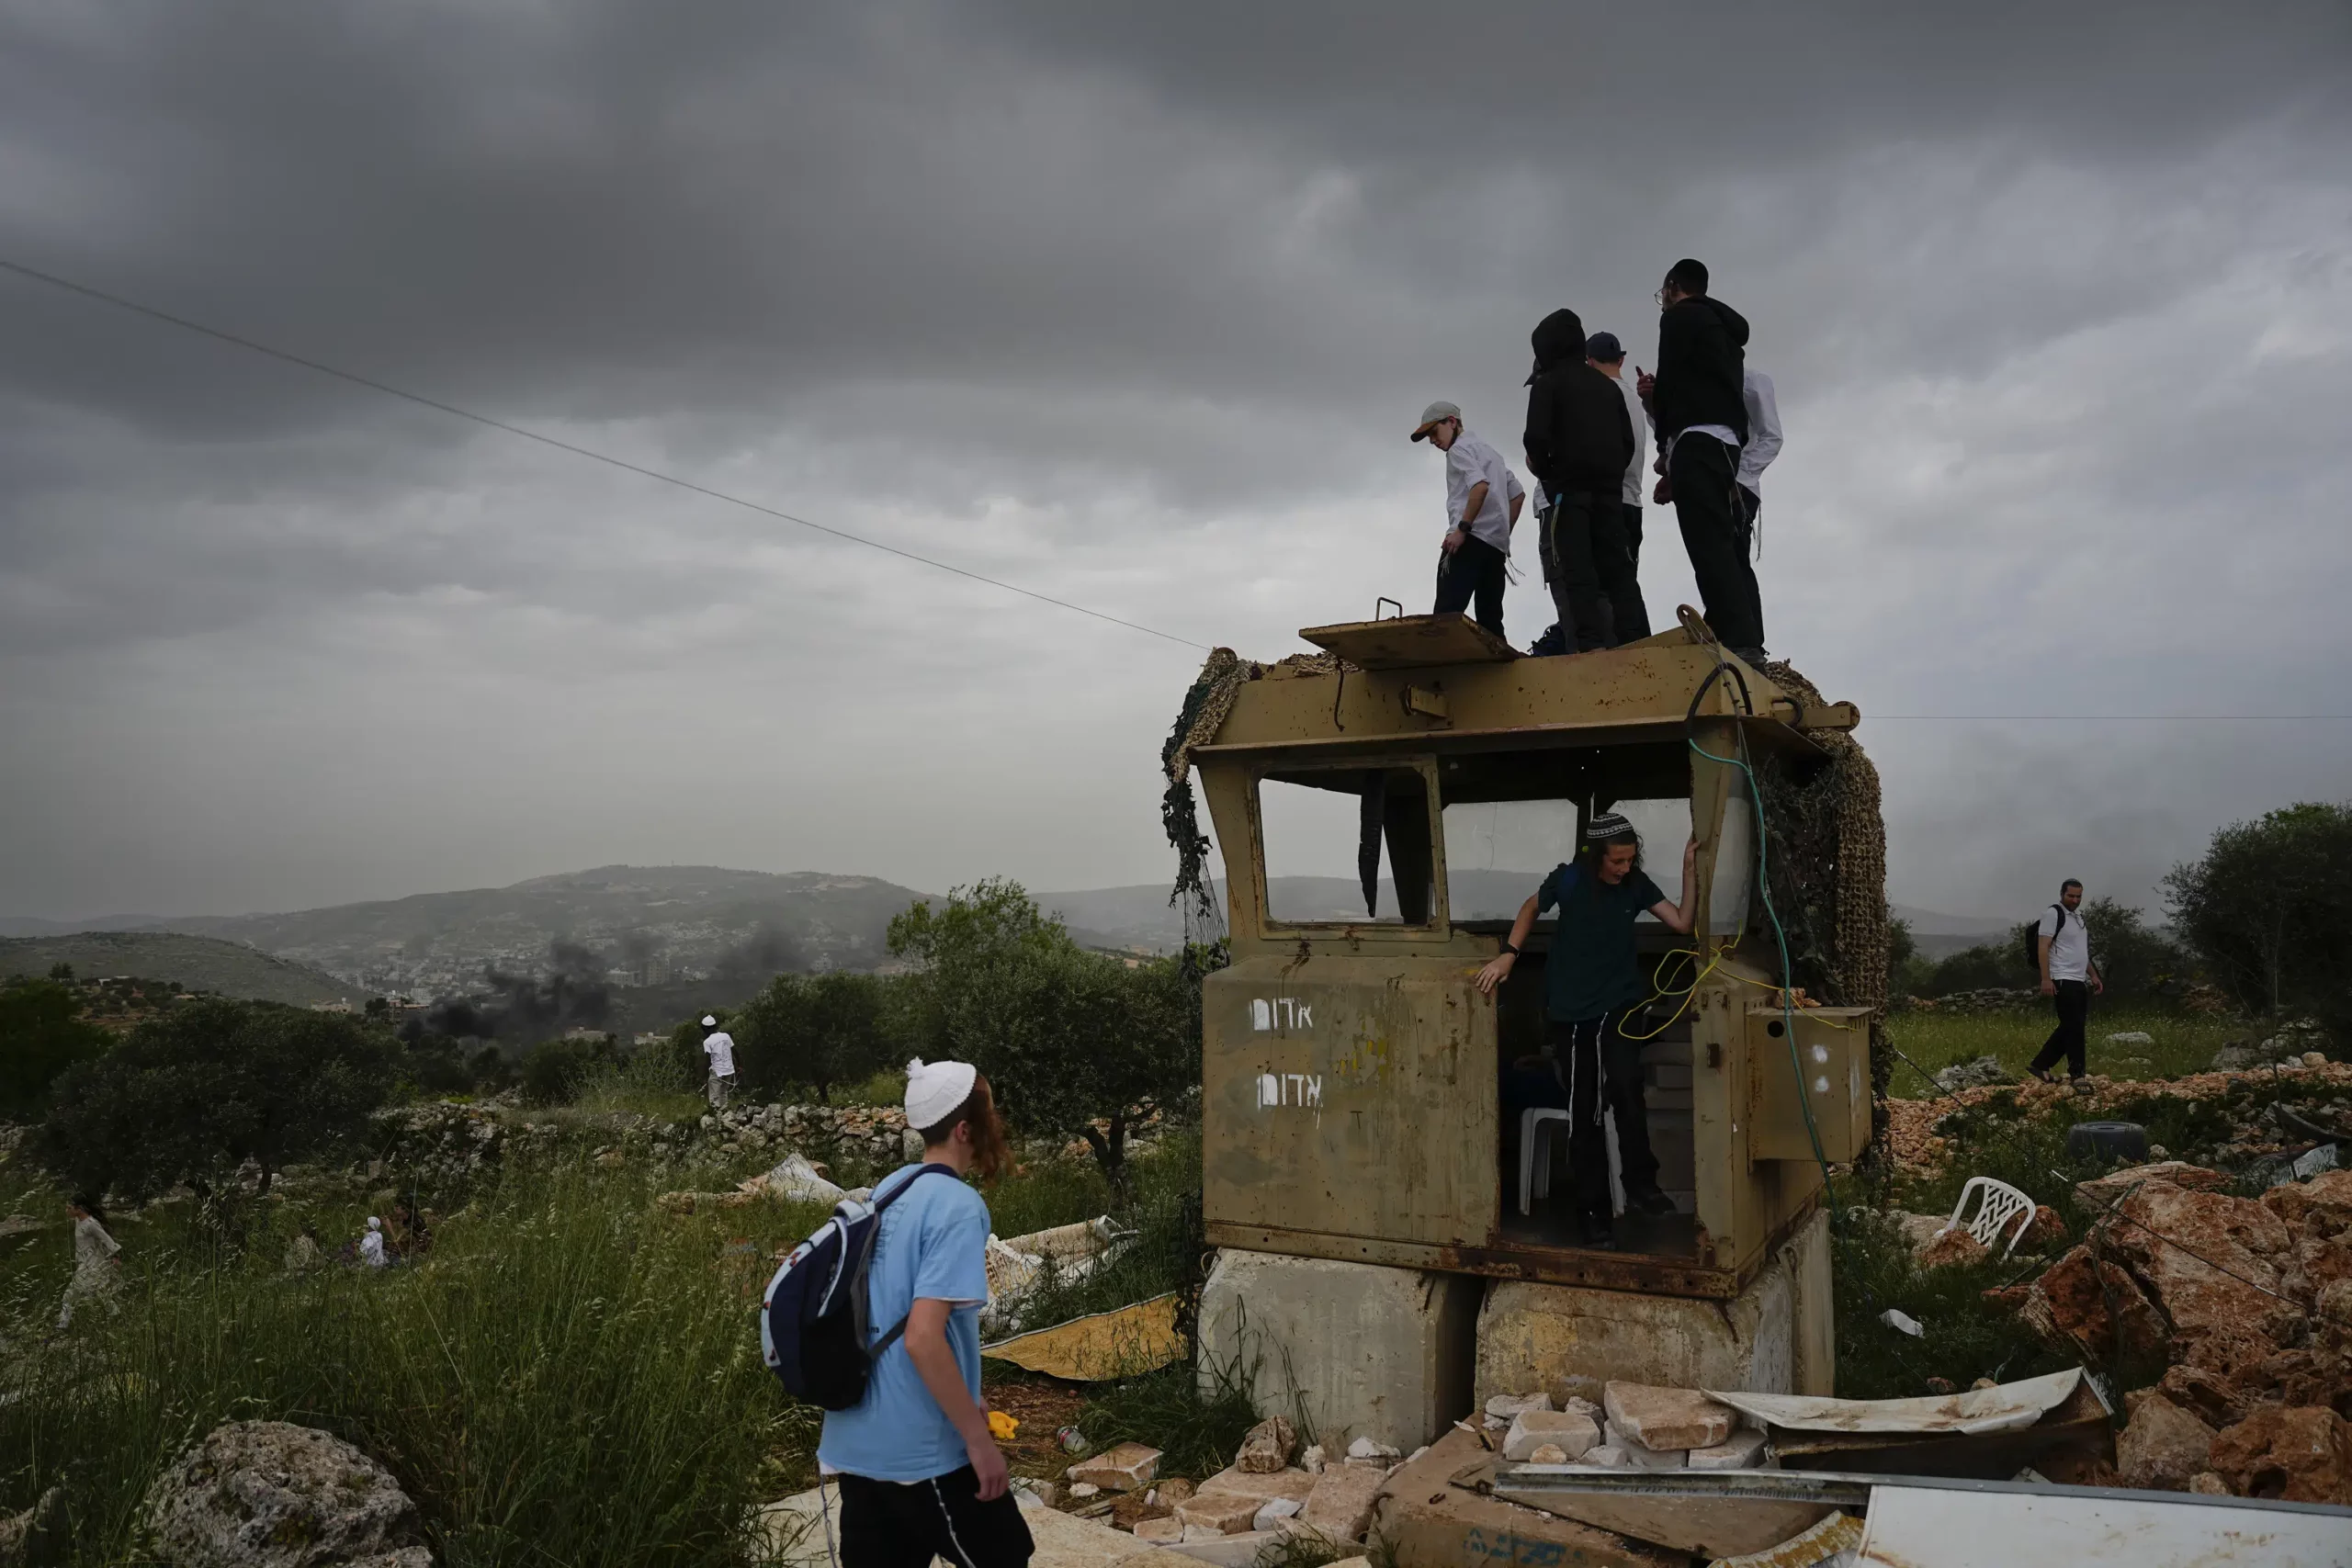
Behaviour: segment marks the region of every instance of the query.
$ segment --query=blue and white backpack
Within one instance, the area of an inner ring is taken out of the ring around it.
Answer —
[[[863,1400],[875,1361],[904,1333],[905,1317],[871,1345],[868,1271],[883,1212],[924,1177],[935,1173],[958,1178],[953,1166],[925,1164],[876,1202],[848,1197],[836,1205],[831,1218],[786,1257],[764,1290],[760,1319],[763,1359],[789,1394],[833,1411],[851,1409]]]

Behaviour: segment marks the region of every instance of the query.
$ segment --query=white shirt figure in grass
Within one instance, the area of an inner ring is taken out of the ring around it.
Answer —
[[[74,1222],[74,1269],[62,1301],[57,1325],[60,1331],[69,1327],[77,1305],[89,1301],[109,1300],[120,1285],[119,1245],[104,1227],[95,1197],[69,1201],[67,1210]]]
[[[707,1087],[708,1101],[713,1111],[723,1111],[726,1107],[730,1081],[735,1070],[733,1053],[735,1044],[729,1034],[718,1029],[715,1016],[707,1015],[701,1020],[702,1026],[707,1032],[702,1045],[708,1058],[709,1073]]]
[[[359,1243],[359,1258],[364,1266],[373,1269],[383,1269],[389,1265],[380,1217],[370,1215],[367,1221],[367,1228]]]

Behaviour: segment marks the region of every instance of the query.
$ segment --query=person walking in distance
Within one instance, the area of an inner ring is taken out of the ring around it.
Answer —
[[[715,1015],[705,1015],[700,1023],[707,1032],[702,1046],[708,1059],[707,1100],[713,1111],[725,1111],[735,1070],[734,1043],[730,1035],[718,1028]]]
[[[1651,626],[1638,583],[1647,455],[1648,417],[1633,380],[1624,377],[1625,351],[1615,334],[1602,331],[1587,339],[1587,362],[1614,384],[1625,406],[1634,444],[1633,454],[1626,467],[1620,493],[1620,505],[1629,563],[1632,569],[1630,601],[1611,601],[1617,618],[1616,634],[1621,644],[1651,636]]]
[[[1736,477],[1737,455],[1747,440],[1747,418],[1743,391],[1744,355],[1750,330],[1742,315],[1709,295],[1707,268],[1688,257],[1673,265],[1657,296],[1661,310],[1657,368],[1637,383],[1653,419],[1665,466],[1667,484],[1709,626],[1723,645],[1752,665],[1761,665],[1767,656],[1759,589],[1738,527]]]
[[[986,1250],[991,1224],[987,1204],[971,1185],[922,1169],[935,1165],[991,1180],[1010,1165],[1005,1134],[987,1081],[969,1063],[910,1061],[904,1112],[924,1144],[921,1163],[903,1167],[876,1185],[875,1200],[914,1182],[880,1217],[867,1280],[871,1325],[906,1324],[903,1335],[875,1359],[866,1393],[853,1408],[825,1413],[819,1451],[821,1471],[840,1482],[842,1568],[926,1568],[934,1556],[957,1568],[1021,1568],[1034,1552],[1034,1539],[1010,1490],[1007,1461],[996,1444],[980,1394],[979,1309],[988,1297]]]
[[[2090,998],[2104,991],[2103,979],[2091,954],[2089,932],[2079,912],[2085,888],[2079,880],[2069,879],[2063,884],[2059,901],[2049,907],[2039,921],[2036,941],[2041,994],[2052,998],[2058,1022],[2028,1069],[2043,1082],[2055,1082],[2049,1070],[2063,1057],[2067,1061],[2070,1076],[2080,1086],[2086,1078],[2086,1023]]]
[[[1778,456],[1783,444],[1774,385],[1770,375],[1748,367],[1743,374],[1743,406],[1747,418],[1747,435],[1740,452],[1736,472],[1737,519],[1744,551],[1753,554],[1753,543],[1759,531],[1761,474]]]
[[[95,1192],[77,1195],[65,1205],[73,1223],[74,1264],[55,1324],[60,1332],[70,1327],[78,1306],[102,1302],[111,1308],[121,1283],[120,1247],[105,1227],[101,1201]]]
[[[1586,338],[1579,317],[1565,308],[1549,313],[1531,333],[1535,365],[1529,378],[1524,451],[1542,494],[1545,566],[1564,642],[1578,652],[1611,648],[1623,638],[1617,623],[1640,618],[1639,594],[1618,497],[1634,440],[1623,400],[1604,376],[1586,362]]]
[[[1498,451],[1464,428],[1459,406],[1441,400],[1429,404],[1410,439],[1426,440],[1445,455],[1448,530],[1442,539],[1432,615],[1460,614],[1475,601],[1476,622],[1500,638],[1504,635],[1503,604],[1512,534],[1524,502],[1525,491]]]
[[[1557,866],[1521,907],[1500,954],[1479,972],[1476,984],[1487,996],[1510,976],[1540,913],[1557,906],[1559,916],[1545,965],[1547,1022],[1544,1050],[1566,1090],[1570,1115],[1568,1157],[1576,1183],[1582,1245],[1605,1249],[1614,1242],[1603,1114],[1613,1111],[1627,1206],[1639,1213],[1663,1215],[1674,1207],[1657,1184],[1657,1162],[1649,1145],[1638,1042],[1623,1035],[1622,1022],[1645,996],[1634,923],[1645,909],[1679,935],[1690,931],[1696,903],[1695,838],[1683,850],[1680,904],[1670,903],[1641,866],[1638,831],[1623,815],[1602,811],[1590,818],[1575,861]]]

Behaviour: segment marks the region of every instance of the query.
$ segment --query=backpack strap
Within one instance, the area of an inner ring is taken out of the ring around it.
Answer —
[[[877,1240],[881,1214],[923,1177],[935,1173],[961,1179],[953,1167],[941,1163],[926,1163],[875,1204],[876,1225],[869,1235]],[[911,1313],[904,1316],[867,1349],[868,1361],[876,1361],[903,1335]],[[851,1305],[861,1342],[869,1327],[866,1315],[870,1308],[869,1300],[862,1289]]]

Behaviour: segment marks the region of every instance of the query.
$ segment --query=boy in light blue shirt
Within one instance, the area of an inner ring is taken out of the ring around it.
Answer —
[[[868,1273],[870,1321],[876,1338],[903,1319],[905,1332],[874,1364],[865,1397],[853,1409],[826,1413],[819,1451],[821,1469],[838,1478],[842,1500],[841,1552],[843,1568],[926,1568],[934,1555],[960,1568],[1023,1568],[1035,1544],[1009,1489],[1008,1466],[989,1428],[980,1386],[978,1314],[988,1296],[985,1247],[991,1222],[979,1193],[961,1180],[910,1165],[876,1185],[876,1200],[913,1183],[881,1216]],[[987,1080],[967,1063],[909,1063],[906,1114],[924,1140],[923,1164],[994,1179],[1009,1162],[1004,1133]]]

